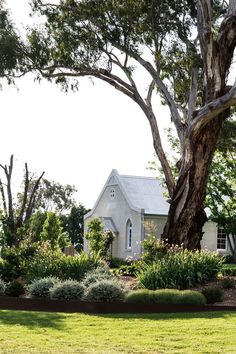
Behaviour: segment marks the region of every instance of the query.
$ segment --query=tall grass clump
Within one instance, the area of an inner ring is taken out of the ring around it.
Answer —
[[[90,255],[83,252],[80,256],[67,256],[63,254],[53,254],[45,255],[39,259],[36,258],[31,264],[27,274],[27,278],[28,282],[33,280],[48,277],[56,277],[62,280],[66,280],[70,279],[74,280],[81,281],[87,272],[98,267],[101,262],[99,257],[94,255]]]
[[[202,284],[208,281],[214,280],[217,276],[218,272],[221,270],[223,261],[218,253],[210,253],[206,251],[192,251],[176,247],[171,247],[164,257],[150,264],[144,264],[141,270],[137,275],[140,285],[144,288],[151,289],[151,290],[172,288],[179,289],[183,289],[190,288],[198,284]]]

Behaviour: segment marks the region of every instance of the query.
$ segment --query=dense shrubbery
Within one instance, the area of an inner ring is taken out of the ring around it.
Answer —
[[[171,247],[163,258],[151,264],[145,264],[142,269],[138,274],[138,279],[141,285],[145,288],[154,290],[159,289],[169,288],[184,289],[193,287],[197,284],[209,281],[214,280],[221,269],[223,260],[217,253],[209,253],[205,251],[192,251],[180,249],[176,247]]]
[[[89,287],[92,284],[99,281],[104,280],[115,279],[115,278],[107,267],[103,266],[100,266],[95,269],[86,273],[86,274],[82,281],[85,287]]]
[[[43,297],[44,298],[50,297],[50,289],[54,287],[55,285],[59,283],[59,282],[58,278],[52,277],[45,277],[47,278],[38,279],[33,281],[28,287],[29,296],[33,298]]]
[[[224,277],[221,281],[221,285],[223,289],[231,289],[235,287],[235,280],[233,278],[227,277],[225,279]]]
[[[14,297],[18,297],[25,294],[25,290],[26,290],[23,284],[20,282],[16,280],[14,280],[11,282],[6,286],[5,293],[6,296]]]
[[[76,300],[80,300],[82,299],[84,295],[85,289],[84,285],[76,281],[72,280],[67,280],[56,285],[51,289],[50,294],[52,299],[57,299]]]
[[[214,287],[209,287],[202,290],[202,294],[205,296],[207,304],[212,304],[216,302],[221,302],[223,298],[223,293],[221,289]]]
[[[85,296],[85,300],[88,301],[99,301],[103,302],[120,301],[124,301],[125,296],[125,292],[123,287],[122,286],[118,281],[108,280],[101,280],[103,281],[93,283],[87,290]]]
[[[79,256],[67,256],[59,252],[45,252],[40,254],[34,259],[29,268],[27,276],[28,280],[29,281],[50,276],[57,277],[61,280],[73,279],[74,280],[80,281],[88,271],[93,269],[97,267],[100,263],[99,257],[83,253]]]
[[[221,271],[222,275],[227,276],[236,276],[236,264],[224,264]]]
[[[149,238],[145,239],[142,243],[143,249],[142,260],[146,263],[152,263],[157,261],[161,259],[167,254],[169,246],[163,242],[165,241],[159,240],[157,240],[153,234]]]
[[[132,303],[143,304],[178,304],[205,305],[206,301],[205,297],[201,293],[194,291],[187,290],[183,291],[173,289],[153,290],[142,289],[142,290],[133,291],[128,293],[126,297],[126,302]]]

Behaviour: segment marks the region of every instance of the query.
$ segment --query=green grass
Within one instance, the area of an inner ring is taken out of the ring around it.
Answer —
[[[1,310],[0,315],[0,353],[33,354],[55,353],[59,354],[90,353],[102,354],[127,353],[147,354],[168,353],[195,353],[225,353],[236,353],[236,313],[224,312],[172,314],[138,314],[94,315],[54,313],[11,311]]]

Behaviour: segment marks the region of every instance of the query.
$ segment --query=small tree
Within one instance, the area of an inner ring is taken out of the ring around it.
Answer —
[[[52,212],[47,212],[47,217],[43,225],[43,230],[40,235],[41,240],[45,241],[49,241],[51,246],[52,250],[55,250],[59,248],[63,250],[64,248],[68,243],[68,239],[66,234],[63,230],[62,225],[61,227],[60,217],[56,214]]]
[[[88,241],[88,245],[91,252],[95,254],[99,254],[102,258],[107,258],[108,256],[108,252],[112,243],[114,239],[114,235],[112,231],[109,230],[107,231],[104,230],[104,226],[102,222],[99,218],[96,218],[91,220],[88,224],[88,231],[85,237]]]

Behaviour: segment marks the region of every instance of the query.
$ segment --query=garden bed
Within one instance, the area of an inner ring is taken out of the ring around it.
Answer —
[[[61,300],[39,299],[9,297],[8,297],[0,297],[0,309],[15,310],[35,311],[58,312],[66,312],[71,313],[75,312],[86,313],[154,313],[169,313],[192,312],[224,311],[236,311],[236,306],[226,306],[204,305],[177,305],[169,304],[171,305],[161,304],[139,304],[120,302],[90,302],[70,300]]]

